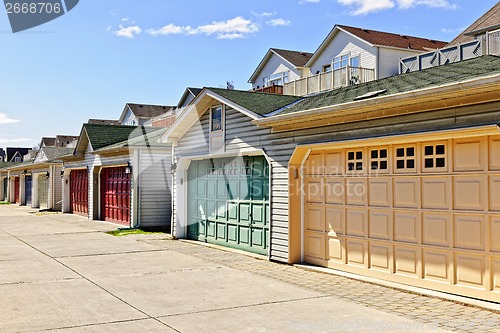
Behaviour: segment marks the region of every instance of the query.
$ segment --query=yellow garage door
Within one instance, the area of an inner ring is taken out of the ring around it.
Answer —
[[[350,144],[348,148],[340,148],[338,143],[331,148],[312,150],[304,166],[304,214],[304,258],[306,262],[381,279],[494,301],[500,301],[500,136],[486,136],[434,141],[429,137],[398,144],[380,140],[358,146]]]

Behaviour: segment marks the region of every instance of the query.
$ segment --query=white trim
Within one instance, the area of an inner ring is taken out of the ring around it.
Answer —
[[[223,103],[251,118],[255,120],[259,119],[262,117],[257,114],[221,96],[209,90],[207,90],[207,95]]]

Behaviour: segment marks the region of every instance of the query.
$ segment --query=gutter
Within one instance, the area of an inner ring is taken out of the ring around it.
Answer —
[[[472,79],[456,83],[447,84],[437,87],[432,87],[384,96],[379,96],[374,98],[321,107],[312,109],[304,110],[288,114],[277,115],[267,118],[263,118],[253,121],[254,125],[265,127],[271,127],[285,124],[290,125],[296,123],[301,123],[311,119],[317,120],[328,118],[332,116],[338,117],[346,113],[350,115],[362,114],[371,111],[383,110],[389,108],[395,103],[399,103],[398,106],[412,105],[416,104],[419,99],[433,99],[436,101],[442,100],[442,95],[475,89],[485,89],[488,91],[500,91],[500,72],[491,76]]]

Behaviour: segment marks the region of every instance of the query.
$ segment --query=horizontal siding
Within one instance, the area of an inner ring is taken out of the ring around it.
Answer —
[[[141,153],[140,162],[138,191],[139,193],[139,205],[138,220],[141,227],[169,227],[171,220],[171,189],[172,185],[171,164],[171,153],[159,154],[155,154]]]

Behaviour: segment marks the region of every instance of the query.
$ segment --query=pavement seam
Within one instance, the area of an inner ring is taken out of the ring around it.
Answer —
[[[132,308],[142,314],[146,316],[150,319],[152,319],[169,328],[177,332],[181,333],[180,331],[169,325],[165,323],[153,316],[129,303],[123,299],[114,294],[102,286],[93,281],[89,278],[55,258],[17,237],[8,233],[12,237],[40,253],[50,258],[79,276],[93,285],[104,291],[121,302]]]
[[[81,328],[99,326],[112,324],[116,324],[142,321],[154,319],[155,318],[137,318],[139,319],[134,319],[122,320],[105,322],[97,323],[86,324],[70,326],[60,327],[56,328],[52,328],[40,330],[36,330],[33,332],[48,332],[52,331],[70,329],[77,328]],[[165,324],[161,322],[162,325],[166,325]]]
[[[267,305],[280,304],[298,302],[306,300],[322,299],[325,298],[334,297],[331,295],[321,295],[319,296],[315,296],[299,298],[286,300],[272,301],[243,305],[213,309],[196,311],[186,312],[159,316],[156,318],[168,318],[186,315],[198,314],[216,312],[236,309],[258,307]]]
[[[153,249],[149,250],[132,251],[120,252],[113,252],[105,253],[87,254],[80,255],[62,256],[55,256],[50,258],[53,258],[57,259],[78,258],[88,257],[101,256],[108,256],[117,255],[136,254],[154,252],[167,252],[170,250],[166,249]]]

